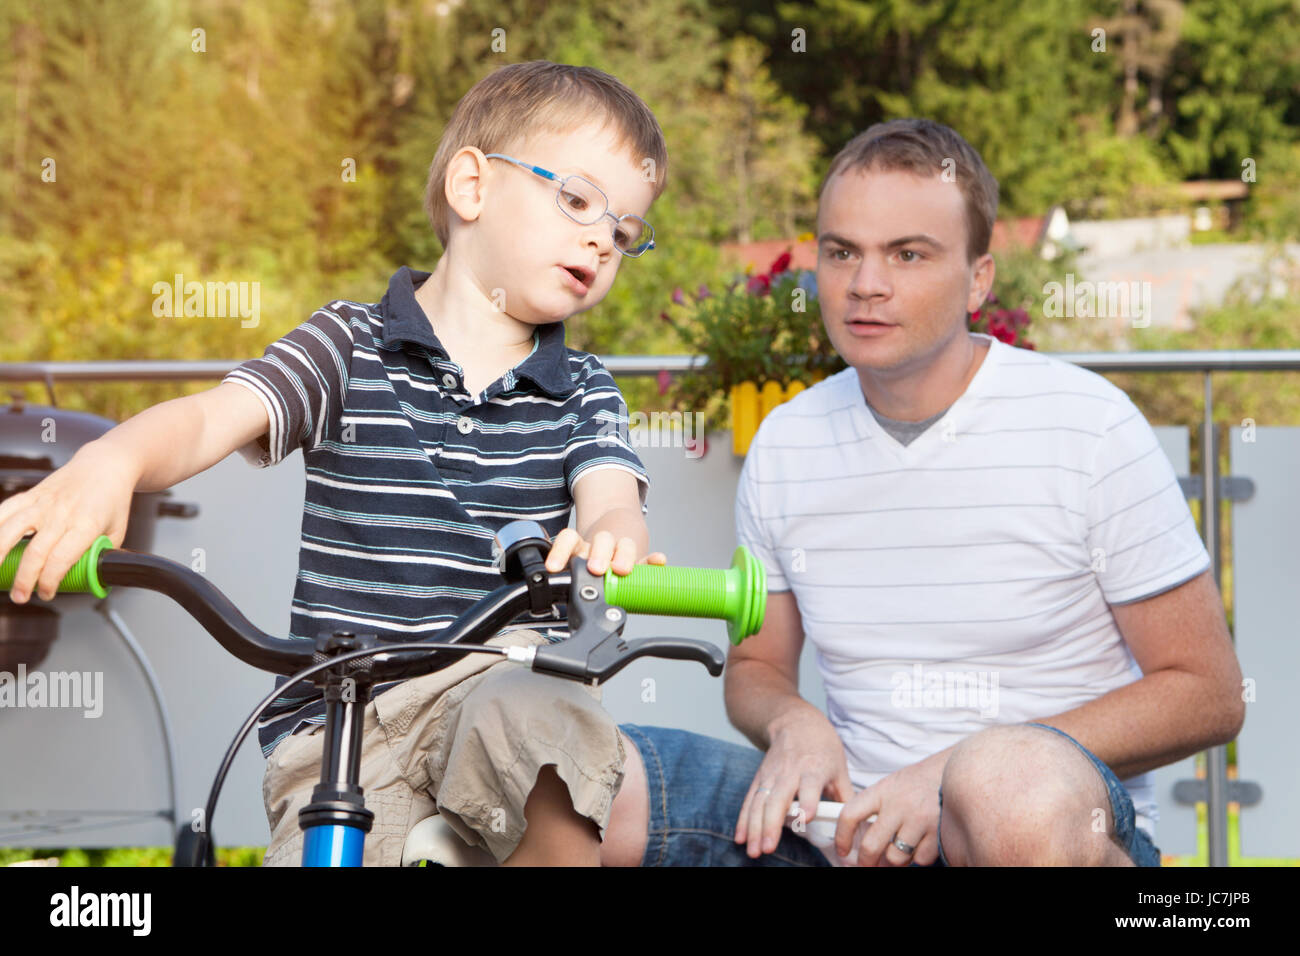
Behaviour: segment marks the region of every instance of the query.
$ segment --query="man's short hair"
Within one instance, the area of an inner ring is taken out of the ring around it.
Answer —
[[[445,176],[452,156],[464,146],[474,146],[486,153],[510,153],[538,133],[568,133],[592,121],[617,130],[618,140],[639,167],[655,177],[654,199],[658,198],[666,187],[667,151],[662,130],[650,109],[635,93],[611,75],[597,69],[538,60],[502,66],[475,84],[459,101],[445,129],[431,165],[426,190],[425,209],[444,250],[449,240],[449,210],[444,191]]]
[[[822,194],[833,175],[849,171],[909,171],[921,176],[937,175],[949,168],[965,198],[968,262],[973,262],[988,251],[998,206],[999,186],[978,153],[964,138],[947,126],[922,118],[901,118],[873,125],[849,141],[833,159],[821,187]]]

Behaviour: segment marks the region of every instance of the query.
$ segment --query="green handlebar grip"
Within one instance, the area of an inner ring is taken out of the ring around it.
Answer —
[[[726,620],[730,643],[736,645],[759,630],[764,620],[766,597],[766,574],[764,565],[742,544],[735,549],[731,569],[676,567],[660,565],[636,565],[628,575],[618,576],[609,568],[604,575],[605,600],[630,612],[682,616],[718,618]]]
[[[108,588],[101,584],[98,577],[98,560],[101,552],[114,547],[110,537],[100,534],[78,561],[68,570],[58,588],[59,593],[91,593],[100,598],[107,597]],[[19,542],[0,563],[0,590],[7,591],[12,588],[19,563],[31,538]]]

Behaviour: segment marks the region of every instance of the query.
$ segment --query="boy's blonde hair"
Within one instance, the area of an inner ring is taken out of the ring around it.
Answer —
[[[969,264],[988,252],[999,199],[999,185],[976,150],[959,134],[948,126],[923,118],[902,118],[872,125],[849,141],[834,158],[823,181],[822,194],[833,176],[841,172],[858,171],[908,171],[920,176],[937,175],[949,169],[953,174],[965,200],[965,216],[967,228],[967,256]]]
[[[450,211],[443,188],[450,158],[464,146],[473,146],[485,153],[510,153],[538,133],[565,133],[591,122],[615,127],[622,145],[647,177],[654,174],[654,200],[660,196],[666,185],[667,153],[662,130],[650,109],[635,93],[609,74],[594,68],[566,65],[540,60],[502,66],[478,82],[462,97],[444,131],[430,169],[426,190],[425,209],[444,250],[448,244]]]

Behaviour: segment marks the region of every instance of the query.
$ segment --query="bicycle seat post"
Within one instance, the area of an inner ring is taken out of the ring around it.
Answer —
[[[365,709],[372,686],[370,670],[374,658],[366,656],[329,668],[324,693],[326,711],[321,780],[313,790],[311,803],[299,810],[299,824],[304,833],[303,866],[362,866],[365,835],[372,829],[374,812],[365,807],[359,775]],[[364,646],[361,638],[351,632],[339,631],[330,636],[321,635],[316,642],[316,661],[322,662],[332,656]]]

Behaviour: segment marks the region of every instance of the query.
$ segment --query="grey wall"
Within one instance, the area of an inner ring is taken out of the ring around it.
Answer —
[[[1300,428],[1257,427],[1251,441],[1241,427],[1232,427],[1229,432],[1231,473],[1250,478],[1256,487],[1252,499],[1234,505],[1232,531],[1234,560],[1235,622],[1236,645],[1244,679],[1249,680],[1246,720],[1238,740],[1239,779],[1259,784],[1263,793],[1259,804],[1240,809],[1241,853],[1246,856],[1300,857],[1300,819],[1294,810],[1300,803],[1300,765],[1297,761],[1296,729],[1300,691],[1300,646],[1297,642],[1297,623],[1300,619],[1296,541],[1300,540],[1300,506],[1295,477],[1300,470]]]

